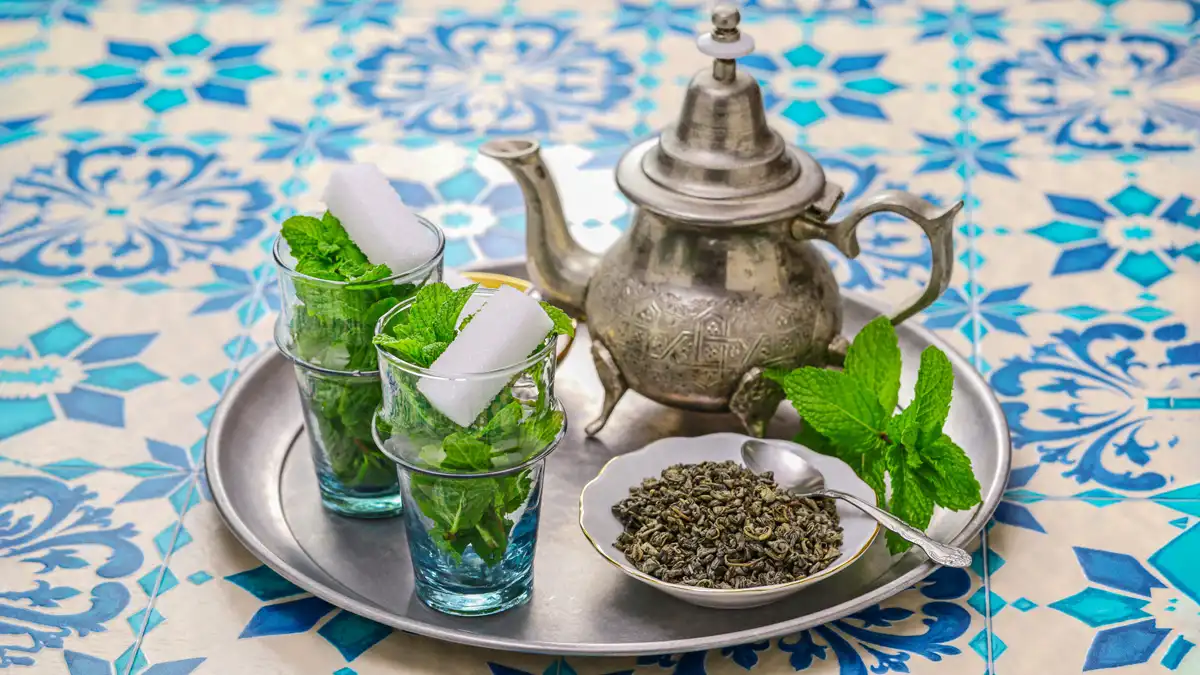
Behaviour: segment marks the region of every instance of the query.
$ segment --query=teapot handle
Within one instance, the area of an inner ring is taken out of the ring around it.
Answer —
[[[843,254],[849,258],[856,258],[860,251],[855,229],[869,215],[884,212],[896,213],[919,225],[930,241],[932,258],[929,282],[920,293],[891,315],[891,322],[895,325],[918,313],[931,304],[944,292],[950,283],[953,269],[953,226],[955,218],[964,205],[962,200],[941,213],[937,206],[915,195],[897,190],[885,190],[864,199],[842,220],[813,227],[812,223],[800,222],[793,227],[794,236],[806,239],[815,235],[830,242]]]

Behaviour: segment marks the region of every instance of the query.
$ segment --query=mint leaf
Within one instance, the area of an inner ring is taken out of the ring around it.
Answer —
[[[447,540],[463,530],[468,530],[478,523],[484,512],[493,502],[495,488],[491,479],[443,479],[416,473],[413,477],[414,491],[420,497],[417,501],[422,513],[434,521],[436,533]]]
[[[352,266],[340,266],[339,271],[344,274],[347,282],[358,284],[363,284],[381,280],[391,276],[392,272],[388,266],[384,264],[374,265],[367,263],[363,263]]]
[[[457,432],[446,437],[441,445],[446,456],[441,467],[453,471],[488,471],[491,467],[491,446],[487,443],[475,438],[466,432]]]
[[[899,469],[889,466],[891,478],[892,495],[888,508],[890,512],[914,527],[923,531],[927,528],[932,518],[934,503],[929,493],[929,488],[920,475],[908,466],[907,462],[902,457],[899,461]],[[893,554],[902,552],[911,547],[911,543],[890,532],[887,537],[889,551]]]
[[[919,470],[920,475],[933,489],[933,500],[942,507],[958,511],[968,509],[981,502],[981,487],[973,472],[971,462],[964,451],[951,440],[949,436],[943,434],[938,440],[922,449],[920,454],[924,461]]]
[[[540,304],[553,323],[552,334],[559,335],[566,335],[573,338],[575,334],[575,329],[571,319],[564,311],[555,306],[543,301]]]
[[[916,428],[913,424],[913,420],[916,408],[910,405],[891,418],[888,423],[887,434],[892,442],[905,444],[911,447],[915,445],[916,435]]]
[[[308,257],[318,256],[325,257],[325,254],[319,252],[319,244],[327,239],[325,229],[320,219],[304,215],[294,215],[285,220],[281,227],[281,234],[287,243],[293,257],[298,260]]]
[[[844,364],[844,372],[864,385],[866,389],[874,393],[882,409],[890,415],[897,406],[900,383],[901,365],[901,354],[894,328],[887,317],[880,316],[868,323],[857,335],[848,349]]]
[[[325,368],[362,371],[375,370],[379,363],[373,342],[375,322],[391,307],[414,293],[416,285],[379,283],[391,274],[386,265],[371,265],[335,217],[327,212],[322,218],[300,215],[288,218],[281,227],[281,234],[296,261],[296,272],[318,279],[348,283],[336,286],[302,278],[293,279],[297,307],[288,326],[293,350],[301,360]],[[383,397],[378,383],[358,384],[342,378],[311,378],[303,388],[310,411],[308,422],[318,449],[328,460],[334,476],[348,487],[372,492],[396,487],[396,467],[374,445],[371,434],[371,420]]]
[[[942,435],[942,429],[947,418],[952,397],[954,380],[953,370],[948,358],[941,350],[931,346],[922,351],[920,366],[913,401],[909,406],[917,409],[912,423],[915,427],[916,442],[907,444],[913,447],[924,447],[936,441]]]
[[[500,409],[483,427],[480,433],[483,440],[491,444],[495,444],[517,433],[519,424],[522,420],[523,408],[519,402],[513,401]]]
[[[410,333],[414,335],[430,335],[430,341],[448,341],[445,337],[439,336],[436,328],[439,324],[440,318],[443,312],[443,307],[453,299],[454,293],[447,284],[439,282],[424,286],[416,295],[413,302],[410,306],[402,319],[408,325]]]
[[[874,396],[857,381],[844,373],[805,366],[788,374],[781,383],[787,396],[805,421],[819,433],[839,445],[854,448],[874,447],[886,431],[887,416]]]

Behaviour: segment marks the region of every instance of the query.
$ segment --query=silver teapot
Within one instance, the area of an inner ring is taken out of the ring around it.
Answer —
[[[548,299],[586,318],[592,342],[592,355],[606,394],[599,417],[586,427],[589,434],[598,433],[629,388],[665,405],[700,411],[732,411],[750,433],[761,437],[784,395],[778,386],[762,376],[767,368],[839,364],[845,353],[839,289],[831,269],[811,240],[826,240],[851,259],[860,253],[855,230],[867,215],[894,212],[918,224],[932,243],[931,279],[921,293],[890,316],[895,325],[922,310],[940,296],[950,281],[953,265],[952,224],[963,202],[944,210],[912,194],[891,190],[869,196],[841,221],[828,221],[843,196],[843,189],[826,180],[821,166],[806,151],[789,145],[768,125],[760,89],[754,77],[738,70],[735,59],[753,52],[753,40],[738,29],[740,14],[734,7],[718,6],[713,13],[713,30],[698,39],[699,50],[715,61],[691,80],[678,122],[625,152],[616,169],[616,185],[637,206],[628,229],[602,257],[585,250],[569,234],[558,191],[534,141],[525,139],[491,140],[480,151],[506,165],[526,197],[528,272]]]

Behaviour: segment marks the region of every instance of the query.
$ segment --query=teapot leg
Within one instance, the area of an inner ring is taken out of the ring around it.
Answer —
[[[598,433],[606,424],[615,407],[628,388],[624,379],[611,354],[604,344],[597,338],[593,336],[592,347],[592,354],[595,366],[604,390],[604,398],[602,410],[599,416],[586,426],[585,430],[588,436],[592,436]]]
[[[782,388],[774,382],[763,376],[764,369],[756,366],[747,371],[742,377],[730,400],[730,410],[739,419],[749,435],[760,438],[764,436],[769,422],[776,412],[785,395]]]
[[[826,365],[830,366],[843,367],[845,359],[850,343],[845,337],[838,335],[832,340],[827,349]]]

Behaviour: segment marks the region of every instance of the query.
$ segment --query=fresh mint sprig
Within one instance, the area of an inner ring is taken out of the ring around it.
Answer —
[[[377,367],[377,356],[372,342],[375,323],[390,308],[415,292],[416,285],[382,282],[393,273],[386,265],[372,265],[333,215],[327,212],[320,218],[303,215],[290,216],[283,224],[280,232],[296,262],[296,271],[314,279],[293,278],[293,283],[299,304],[288,328],[296,355],[304,362],[327,368],[346,371],[374,371]],[[376,448],[371,437],[371,419],[382,398],[378,382],[349,378],[327,377],[309,374],[307,386],[312,414],[312,432],[325,450],[335,477],[349,488],[366,490],[396,486],[395,465]],[[323,283],[312,279],[339,282],[343,285]]]
[[[397,376],[398,392],[391,419],[380,421],[382,438],[400,435],[411,448],[419,449],[420,460],[431,468],[451,473],[479,473],[519,464],[556,440],[564,425],[563,413],[552,407],[541,382],[541,362],[513,378],[527,373],[537,382],[538,394],[534,401],[516,401],[509,386],[502,389],[486,410],[468,427],[462,427],[440,413],[416,388],[416,379]],[[513,474],[489,478],[444,478],[417,473],[412,478],[412,491],[418,510],[433,523],[430,535],[440,548],[459,561],[470,547],[488,566],[502,562],[514,524],[510,518],[527,500],[533,483],[529,469]],[[454,290],[440,282],[420,288],[407,311],[395,317],[374,340],[375,344],[406,362],[428,369],[474,316],[458,319],[478,284]],[[541,303],[554,325],[546,338],[575,333],[570,318],[555,306]]]
[[[965,510],[981,502],[980,488],[967,455],[943,430],[951,402],[954,378],[950,361],[940,349],[932,346],[923,350],[913,401],[897,415],[902,357],[894,329],[887,317],[880,317],[867,324],[850,345],[842,372],[813,367],[768,372],[768,377],[779,384],[805,422],[795,441],[818,452],[843,459],[875,491],[878,503],[909,524],[923,531],[930,523],[935,505],[954,510]],[[899,554],[912,544],[889,532],[887,536],[889,551]]]

